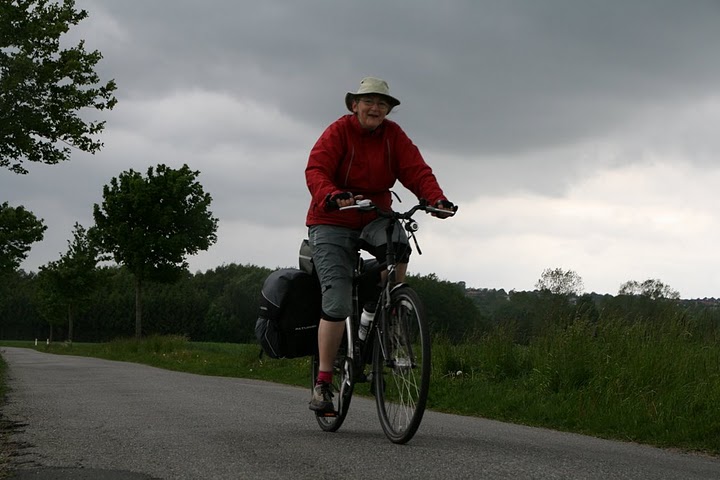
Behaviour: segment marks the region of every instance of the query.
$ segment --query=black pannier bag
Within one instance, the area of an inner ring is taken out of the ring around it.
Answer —
[[[317,348],[317,333],[321,310],[321,292],[318,277],[296,268],[286,268],[274,271],[265,280],[259,301],[260,306],[259,317],[256,323],[255,334],[264,352],[272,358],[294,358],[316,354]]]
[[[312,255],[312,249],[309,243],[309,239],[304,239],[301,243],[299,251],[299,265],[300,269],[312,275],[316,275]]]

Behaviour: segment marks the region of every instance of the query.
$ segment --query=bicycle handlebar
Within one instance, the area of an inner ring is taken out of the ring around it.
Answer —
[[[425,211],[427,213],[440,215],[444,217],[450,217],[454,216],[458,209],[458,205],[454,205],[451,210],[447,210],[428,205],[427,202],[421,200],[418,204],[414,206],[409,210],[405,212],[399,212],[382,210],[368,199],[364,199],[356,202],[355,204],[344,207],[340,207],[339,210],[358,209],[368,211],[376,211],[379,216],[387,218],[404,219],[408,220],[419,210]]]

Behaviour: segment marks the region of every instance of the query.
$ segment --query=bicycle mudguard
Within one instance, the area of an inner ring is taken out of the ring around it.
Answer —
[[[406,282],[402,282],[397,284],[391,289],[391,293],[398,289],[405,287],[409,287],[409,284],[405,283]]]

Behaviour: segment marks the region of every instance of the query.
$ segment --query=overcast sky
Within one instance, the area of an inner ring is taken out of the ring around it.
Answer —
[[[71,161],[55,166],[29,164],[28,176],[0,170],[0,200],[27,207],[48,226],[44,241],[34,245],[22,268],[33,271],[64,253],[75,222],[91,227],[93,204],[102,202],[102,187],[128,168],[144,173],[152,165],[190,166],[213,199],[211,210],[219,219],[218,242],[207,251],[188,259],[193,273],[230,263],[295,267],[309,199],[303,175],[309,150],[327,125],[345,113],[344,96],[366,75],[383,77],[402,104],[389,115],[405,129],[434,170],[448,198],[461,206],[457,217],[442,221],[422,215],[418,237],[424,255],[412,257],[410,273],[436,273],[442,280],[465,281],[468,287],[532,290],[546,267],[574,270],[583,279],[586,292],[615,294],[627,280],[659,279],[686,298],[720,297],[720,203],[718,199],[720,138],[720,1],[632,0],[301,1],[77,0],[90,16],[65,36],[68,45],[84,38],[87,50],[99,49],[104,57],[98,68],[103,80],[116,79],[118,104],[112,112],[88,112],[93,119],[107,119],[103,151],[93,156],[76,151]],[[398,186],[402,207],[412,205],[413,195]]]

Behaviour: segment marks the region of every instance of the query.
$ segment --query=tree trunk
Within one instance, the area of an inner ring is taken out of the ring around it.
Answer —
[[[142,331],[141,327],[142,323],[142,293],[141,289],[142,285],[141,279],[136,275],[135,290],[135,299],[136,303],[135,308],[135,337],[139,339],[142,335]]]
[[[68,304],[68,342],[72,344],[73,338],[73,331],[74,313],[74,309],[72,304]]]

